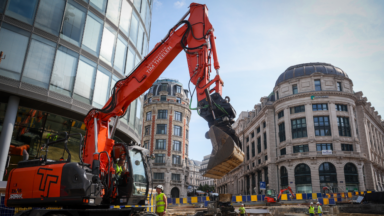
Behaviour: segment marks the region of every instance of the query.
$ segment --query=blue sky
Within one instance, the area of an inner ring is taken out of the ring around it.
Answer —
[[[296,1],[274,1],[268,0],[241,1],[218,0],[214,1],[198,1],[207,5],[209,10],[209,18],[215,30],[216,41],[219,60],[221,66],[220,73],[221,77],[224,81],[223,96],[230,96],[232,105],[236,110],[238,114],[242,111],[252,110],[255,104],[259,103],[261,97],[269,95],[272,91],[277,78],[288,67],[296,64],[312,62],[323,62],[330,63],[344,70],[353,81],[355,92],[362,91],[379,113],[384,117],[384,99],[383,94],[384,84],[384,1],[379,0],[349,1],[308,1],[304,0]],[[154,0],[150,41],[150,49],[165,36],[170,28],[184,15],[192,1]],[[190,159],[202,160],[204,155],[210,154],[212,149],[210,141],[203,136],[208,129],[207,123],[193,111],[190,127],[189,154]],[[187,88],[189,78],[185,54],[182,52],[171,64],[166,70],[161,77],[177,79]],[[197,105],[195,97],[193,107]]]

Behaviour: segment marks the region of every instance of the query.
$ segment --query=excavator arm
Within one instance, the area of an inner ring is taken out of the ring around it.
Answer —
[[[215,42],[214,30],[208,18],[208,8],[203,4],[192,3],[189,10],[181,20],[171,29],[163,40],[157,44],[129,76],[117,82],[111,92],[111,96],[102,109],[91,109],[84,120],[87,127],[87,132],[83,152],[83,161],[94,166],[107,173],[114,170],[108,163],[108,156],[98,152],[107,152],[110,156],[114,143],[113,136],[119,118],[125,115],[128,107],[132,102],[150,88],[168,66],[182,50],[186,51],[190,81],[194,84],[198,102],[198,112],[208,123],[210,129],[206,136],[211,139],[213,150],[206,174],[207,177],[220,178],[243,162],[244,154],[241,150],[241,144],[232,127],[236,113],[229,102],[229,98],[222,99],[222,88],[224,83],[221,79],[219,73],[220,66],[218,60]],[[211,61],[213,57],[216,74],[211,80]],[[113,126],[110,125],[111,118],[115,119]],[[188,20],[183,20],[189,15]]]

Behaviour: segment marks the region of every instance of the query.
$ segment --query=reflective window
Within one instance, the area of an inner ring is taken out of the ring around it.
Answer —
[[[82,36],[84,28],[84,26],[86,15],[86,9],[81,6],[73,1],[74,0],[69,0],[66,9],[64,16],[64,20],[62,30],[60,36],[62,38],[78,46],[80,46]]]
[[[118,26],[119,22],[120,13],[121,7],[121,0],[115,0],[111,1],[112,0],[108,1],[107,13],[106,17],[110,19],[109,20],[117,26]]]
[[[321,87],[321,81],[319,80],[314,80],[315,86],[315,91],[321,91],[322,90]]]
[[[7,0],[0,0],[0,13],[3,13]]]
[[[313,111],[317,111],[328,110],[328,104],[312,104],[312,107]]]
[[[90,5],[92,6],[99,11],[104,14],[105,14],[106,7],[107,1],[108,0],[90,0]]]
[[[155,149],[161,149],[165,150],[166,148],[166,140],[164,139],[157,139],[156,142]]]
[[[135,57],[135,67],[137,67],[141,61],[141,60],[138,55],[136,59]]]
[[[305,118],[303,118],[299,119],[291,120],[292,134],[292,138],[294,139],[296,138],[307,137],[306,120]]]
[[[110,87],[109,97],[113,96],[112,95],[112,90],[114,87],[117,81],[119,80],[117,76],[113,75],[112,74],[112,79]]]
[[[139,53],[142,54],[143,47],[143,43],[144,31],[143,27],[140,25],[138,33],[138,37],[136,47]]]
[[[39,6],[36,18],[35,26],[39,28],[57,36],[59,35],[62,19],[64,13],[65,7],[65,1],[63,0],[41,0]]]
[[[122,74],[124,74],[124,68],[126,59],[127,47],[128,45],[126,41],[119,35],[118,38],[116,45],[116,49],[114,63],[114,68],[119,72]]]
[[[141,1],[143,0],[132,0],[133,4],[137,10],[138,11],[140,12],[141,5]]]
[[[292,85],[293,94],[297,94],[298,93],[298,89],[296,84],[294,85]]]
[[[141,4],[140,14],[142,18],[142,19],[145,23],[146,17],[147,12],[146,14],[147,6],[147,0],[142,0],[142,6]]]
[[[146,34],[144,34],[144,42],[142,52],[142,56],[146,56],[148,53],[148,47],[149,49],[148,45],[149,47],[148,40]]]
[[[129,1],[124,0],[122,4],[122,10],[121,14],[120,23],[119,27],[122,31],[127,37],[129,34],[129,29],[131,21],[132,9],[132,8],[128,2]]]
[[[326,163],[322,163],[319,168],[319,172],[320,186],[321,192],[333,193],[337,193],[338,191],[337,173],[336,170],[335,166],[331,163],[325,162]]]
[[[314,124],[315,132],[315,136],[331,136],[331,129],[329,121],[329,117],[327,116],[318,116],[314,117]]]
[[[110,65],[112,65],[113,58],[114,56],[115,42],[117,34],[117,32],[110,26],[106,24],[104,27],[103,37],[102,42],[100,55],[100,59],[104,61]]]
[[[337,117],[337,121],[338,125],[339,133],[340,136],[346,136],[351,137],[351,132],[350,128],[349,119],[348,117]]]
[[[80,60],[78,65],[78,69],[76,79],[73,98],[88,104],[91,104],[91,100],[93,95],[94,85],[96,73],[97,64],[86,58],[82,56],[80,56]]]
[[[293,153],[305,152],[309,152],[309,148],[308,144],[304,145],[299,145],[293,146]]]
[[[129,75],[133,69],[135,65],[135,53],[129,46],[128,51],[128,53],[126,62],[125,75]]]
[[[333,150],[333,146],[332,143],[319,143],[321,144],[316,144],[316,151],[329,150]]]
[[[181,141],[178,141],[174,140],[173,143],[173,150],[176,151],[181,151]]]
[[[157,134],[166,134],[167,132],[167,125],[165,124],[157,124]]]
[[[131,23],[130,32],[129,37],[133,43],[134,44],[138,43],[137,42],[137,38],[139,23],[138,18],[136,14],[137,13],[133,13]]]
[[[1,51],[3,51],[6,58],[1,61],[0,68],[0,75],[10,78],[18,80],[20,79],[20,77],[24,61],[30,33],[5,23],[3,23],[0,32],[0,43]]]
[[[146,12],[147,13],[145,23],[148,34],[149,34],[150,31],[151,17],[149,5],[147,3],[147,7]]]
[[[296,193],[312,193],[311,174],[310,168],[308,165],[304,164],[300,164],[295,167],[295,179],[296,189]]]
[[[100,47],[101,43],[101,39],[103,27],[103,21],[91,12],[88,12],[88,14],[83,38],[82,47],[85,50],[97,56],[99,55]]]
[[[101,108],[107,101],[108,94],[110,82],[110,72],[103,68],[99,66],[97,72],[96,78],[94,95],[93,99],[93,103],[92,105],[96,107]]]
[[[50,89],[54,91],[70,97],[72,96],[72,90],[74,85],[76,73],[77,65],[79,54],[67,48],[61,46],[57,51],[51,82]]]
[[[174,126],[174,134],[172,135],[179,136],[181,137],[182,135],[182,127],[178,126]]]
[[[129,121],[129,126],[130,124],[131,128],[133,128],[135,124],[135,120],[136,104],[137,104],[135,99],[130,105]]]
[[[30,44],[26,62],[23,74],[22,81],[44,88],[48,88],[55,53],[56,45],[55,43],[38,36],[32,34],[32,39]]]
[[[10,0],[6,11],[5,14],[16,19],[29,24],[32,25],[34,21],[34,18],[37,6],[38,0],[30,0],[26,1],[20,0]]]

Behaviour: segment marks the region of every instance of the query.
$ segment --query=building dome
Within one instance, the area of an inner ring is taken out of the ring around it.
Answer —
[[[321,63],[317,62],[319,63],[308,63],[291,66],[284,71],[279,77],[276,82],[275,86],[279,85],[280,83],[290,79],[297,78],[302,76],[306,76],[316,72],[318,72],[326,74],[330,74],[339,76],[343,76],[348,78],[348,75],[341,69],[330,64],[326,63]]]

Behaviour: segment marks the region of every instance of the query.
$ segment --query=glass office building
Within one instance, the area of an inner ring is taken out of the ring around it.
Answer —
[[[22,150],[26,148],[31,158],[37,157],[40,147],[49,134],[63,131],[85,133],[85,127],[82,121],[89,110],[94,107],[101,108],[107,101],[110,96],[110,92],[116,82],[130,74],[141,61],[148,52],[151,22],[152,0],[0,0],[0,51],[4,53],[0,65],[0,131],[4,131],[4,122],[9,114],[8,109],[17,111],[13,128],[9,154],[11,158],[7,163],[12,169],[22,157]],[[139,143],[142,136],[142,110],[143,98],[138,98],[131,104],[127,113],[119,122],[115,138],[125,142],[133,141]],[[75,154],[79,155],[78,143],[72,140],[70,145]],[[51,154],[60,158],[63,154],[61,149],[56,152],[51,148]],[[77,160],[78,156],[72,155],[73,160]],[[5,139],[3,134],[1,140]]]

